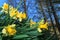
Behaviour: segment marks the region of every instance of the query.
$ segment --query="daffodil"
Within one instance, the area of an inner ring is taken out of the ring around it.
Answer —
[[[2,30],[2,32],[3,36],[7,36],[7,32],[5,28]]]
[[[16,17],[19,12],[19,11],[11,6],[10,5],[10,10],[9,11],[10,17],[13,17],[13,19],[18,19]]]
[[[10,12],[15,11],[16,13],[17,9],[13,8],[15,7],[10,6]]]
[[[48,23],[47,22],[44,24],[40,24],[38,27],[38,28],[43,29],[49,30],[48,29]]]
[[[17,18],[22,18],[23,15],[21,11],[20,13],[17,14]]]
[[[27,18],[26,12],[25,14],[24,12],[22,18],[25,19]]]
[[[18,13],[16,17],[17,17],[20,22],[21,22],[23,18],[22,17],[23,15],[21,11],[20,13]]]
[[[10,36],[15,34],[16,32],[15,28],[15,24],[11,24],[13,25],[8,25],[7,27],[3,28],[2,32],[5,36],[6,35]]]
[[[10,7],[10,11],[16,10],[15,9],[15,8],[11,6]]]
[[[17,20],[21,21],[19,22],[22,22],[22,18],[21,18]]]
[[[37,28],[38,32],[42,32],[43,31],[39,28]]]
[[[9,35],[14,35],[16,32],[16,30],[11,27],[7,27],[6,29]]]
[[[14,27],[17,25],[13,24],[9,26]]]
[[[17,18],[22,19],[20,18],[25,19],[26,19],[27,16],[26,13],[23,13],[21,12],[17,14]]]
[[[13,17],[13,19],[17,19],[16,18],[17,13],[13,10],[14,11],[10,12],[10,17]]]
[[[3,8],[4,10],[8,10],[8,4],[6,3],[4,3]]]
[[[37,23],[35,22],[34,22],[31,18],[30,23],[31,27],[33,25]]]

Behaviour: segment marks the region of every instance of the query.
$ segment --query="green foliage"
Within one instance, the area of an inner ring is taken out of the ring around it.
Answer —
[[[19,21],[14,19],[9,16],[9,14],[5,14],[3,11],[1,15],[0,13],[0,33],[4,27],[8,25],[15,24],[16,24],[16,29],[17,31],[16,36],[15,34],[12,38],[12,40],[20,40],[18,39],[23,40],[32,40],[30,39],[34,40],[38,40],[38,36],[41,35],[45,34],[43,33],[41,33],[37,31],[37,25],[33,25],[33,27],[30,27],[30,21],[27,19],[26,19],[21,22],[19,22]],[[9,37],[8,39],[10,39]],[[3,38],[3,37],[2,36],[2,38]]]

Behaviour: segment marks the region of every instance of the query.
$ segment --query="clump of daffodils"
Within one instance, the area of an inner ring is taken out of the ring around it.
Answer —
[[[9,8],[9,13],[10,17],[12,17],[14,19],[18,19],[21,23],[22,20],[27,18],[27,16],[25,12],[20,12],[15,8],[11,6],[6,3],[5,2],[2,8],[4,9],[2,11],[6,13],[4,14],[8,14],[8,10]]]
[[[15,20],[17,20],[21,22],[21,21],[26,19],[27,18],[27,14],[24,12],[19,12],[17,9],[6,3],[4,3],[2,7],[2,8],[1,12],[5,12],[3,13],[9,16],[9,17]],[[15,28],[15,24],[11,24],[13,25],[7,25],[9,26],[4,27],[2,31],[3,35],[14,35],[16,32]]]
[[[42,32],[42,29],[44,29],[48,30],[48,22],[45,22],[44,24],[44,19],[43,19],[39,22],[38,23],[34,22],[31,18],[30,22],[30,26],[32,29],[33,25],[34,25],[38,24],[37,28],[38,32]]]
[[[43,31],[40,29],[44,29],[48,30],[48,22],[45,22],[45,24],[43,18],[39,23],[38,30],[39,32]]]
[[[2,29],[2,32],[3,36],[11,36],[17,33],[16,32],[15,26],[17,25],[13,24],[11,25],[9,25]]]

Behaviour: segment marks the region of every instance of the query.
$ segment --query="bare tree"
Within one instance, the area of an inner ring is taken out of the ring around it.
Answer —
[[[41,11],[43,15],[45,21],[46,23],[47,19],[43,8],[43,1],[45,0],[40,0],[39,2]]]
[[[57,29],[58,27],[59,33],[60,31],[60,27],[57,14],[56,13],[54,9],[54,7],[52,1],[53,0],[49,0],[51,8],[51,10],[54,16],[56,24]]]
[[[57,37],[58,34],[56,32],[55,25],[57,24],[54,24],[51,16],[51,12],[49,7],[49,3],[47,2],[50,2],[46,0],[46,4],[48,11],[48,15],[49,13],[50,18],[53,28],[55,34],[57,39],[58,40],[58,35]]]
[[[24,10],[26,14],[26,0],[24,0]]]

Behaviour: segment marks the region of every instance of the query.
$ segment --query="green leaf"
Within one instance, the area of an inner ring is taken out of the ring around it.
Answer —
[[[26,28],[26,30],[29,30],[27,31],[32,30],[35,28]]]
[[[31,31],[29,32],[26,33],[33,36],[43,35],[43,33],[39,33],[38,31]]]
[[[23,34],[21,35],[17,35],[12,39],[19,39],[29,37],[28,35]]]
[[[0,40],[2,40],[2,37],[0,35]]]

